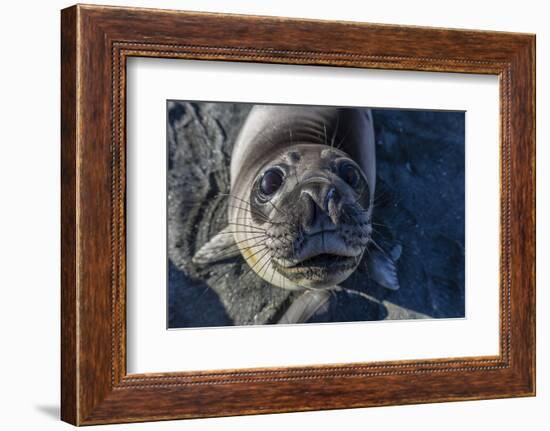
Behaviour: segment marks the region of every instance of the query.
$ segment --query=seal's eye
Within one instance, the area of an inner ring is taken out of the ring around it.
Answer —
[[[361,176],[357,168],[353,164],[349,163],[342,163],[339,168],[339,176],[348,184],[352,187],[357,187],[360,182]]]
[[[280,170],[275,168],[271,168],[264,173],[261,180],[260,185],[260,190],[264,195],[269,196],[276,192],[283,184],[283,175]]]

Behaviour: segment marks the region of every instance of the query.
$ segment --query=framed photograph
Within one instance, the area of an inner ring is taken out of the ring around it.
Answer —
[[[62,420],[82,425],[528,396],[535,395],[535,35],[523,34],[81,5],[62,10],[62,113]]]

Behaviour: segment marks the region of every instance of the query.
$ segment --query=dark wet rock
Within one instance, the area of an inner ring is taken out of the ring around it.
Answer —
[[[323,322],[421,318],[426,317],[460,317],[464,314],[464,115],[457,112],[374,110],[377,145],[377,187],[375,216],[376,242],[388,252],[398,243],[403,247],[398,267],[401,290],[389,291],[368,280],[367,274],[359,270],[342,284],[345,290],[333,293],[327,312],[312,317],[311,322]],[[168,102],[168,215],[169,327],[219,326],[272,323],[276,321],[297,295],[270,285],[256,276],[241,258],[233,258],[205,268],[195,265],[191,260],[196,251],[209,239],[224,227],[229,189],[229,165],[233,143],[251,106],[242,104]]]

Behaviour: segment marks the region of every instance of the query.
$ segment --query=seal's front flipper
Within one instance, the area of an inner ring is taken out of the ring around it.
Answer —
[[[401,252],[401,246],[397,244],[388,255],[379,250],[371,250],[367,262],[367,268],[369,277],[378,284],[383,287],[393,290],[399,290],[399,281],[397,275],[396,263],[400,256]]]
[[[288,324],[301,323],[305,322],[316,313],[325,311],[328,309],[330,294],[329,290],[307,290],[293,302],[281,318],[277,323],[282,324]]]
[[[213,237],[205,244],[202,246],[194,256],[192,262],[198,265],[205,265],[236,257],[240,254],[239,248],[235,242],[230,226],[226,226],[223,230]]]

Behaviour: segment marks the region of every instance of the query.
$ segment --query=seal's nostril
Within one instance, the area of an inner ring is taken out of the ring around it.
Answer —
[[[318,216],[318,211],[317,206],[310,194],[306,192],[302,192],[301,200],[303,204],[302,207],[304,212],[303,215],[303,221],[304,227],[309,228],[313,226]]]
[[[327,213],[330,213],[331,208],[333,205],[337,205],[340,199],[340,196],[337,190],[333,187],[331,187],[328,191],[325,197],[324,204],[324,208]]]
[[[326,196],[324,204],[326,212],[334,224],[338,224],[338,208],[341,198],[339,193],[333,186],[328,192]]]
[[[319,209],[318,207],[313,200],[311,200],[312,206],[311,204],[311,208],[310,225],[312,226],[316,223],[319,216]]]

